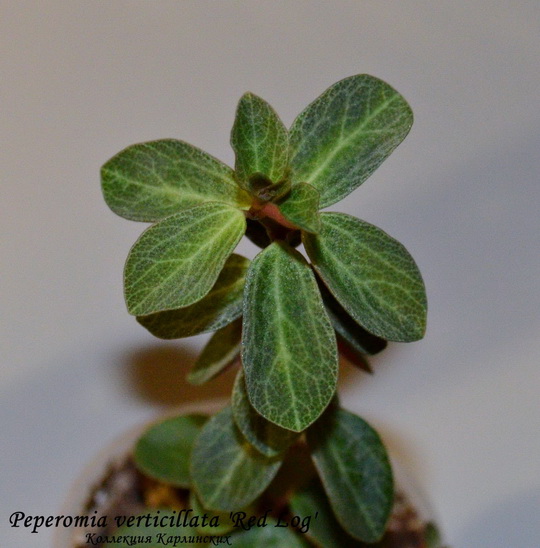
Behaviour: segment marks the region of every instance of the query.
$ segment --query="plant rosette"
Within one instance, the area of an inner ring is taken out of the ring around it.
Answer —
[[[133,456],[138,470],[173,489],[190,489],[190,504],[222,516],[261,509],[265,498],[271,497],[274,509],[267,519],[279,519],[275,500],[294,517],[297,509],[317,511],[325,527],[311,527],[314,540],[324,547],[381,543],[391,526],[395,495],[391,464],[379,435],[365,420],[341,408],[336,394],[340,352],[368,371],[367,356],[383,351],[388,341],[409,342],[422,339],[426,326],[427,303],[424,284],[417,265],[402,244],[377,227],[352,216],[335,212],[319,212],[344,198],[362,184],[405,138],[413,122],[412,110],[400,94],[383,81],[365,74],[338,81],[307,107],[288,130],[270,105],[250,92],[243,95],[238,106],[230,140],[236,156],[234,169],[186,142],[168,139],[132,145],[114,156],[101,168],[102,188],[106,202],[115,213],[127,219],[151,223],[130,250],[124,270],[124,289],[127,309],[147,331],[162,339],[175,339],[213,332],[187,379],[195,385],[210,382],[230,365],[238,370],[230,404],[208,420],[193,417],[168,421],[140,439]],[[309,541],[299,535],[278,539],[269,532],[292,536],[292,528],[260,527],[245,532],[244,546],[300,546]],[[261,249],[252,261],[233,252],[244,234]],[[188,459],[180,447],[187,438],[193,446]],[[309,483],[299,482],[307,474]]]
[[[393,463],[396,488],[394,503],[386,533],[382,540],[374,544],[365,544],[349,537],[337,521],[325,498],[313,467],[304,451],[292,451],[281,473],[260,498],[258,504],[251,504],[237,512],[216,512],[205,509],[189,481],[186,469],[194,445],[195,433],[224,402],[197,402],[167,414],[158,420],[135,427],[113,441],[95,456],[74,483],[60,514],[82,517],[79,526],[56,528],[54,548],[83,548],[89,546],[197,546],[228,545],[251,548],[273,546],[277,548],[312,547],[335,548],[347,547],[398,548],[404,547],[437,548],[441,547],[432,508],[398,461]],[[177,436],[168,473],[163,461],[161,478],[146,474],[143,470],[153,443],[158,440],[160,431],[174,424],[184,424],[183,436]],[[291,490],[296,490],[296,494],[286,501]]]

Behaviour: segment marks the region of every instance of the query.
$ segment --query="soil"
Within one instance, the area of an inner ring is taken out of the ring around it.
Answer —
[[[189,491],[172,487],[149,478],[138,471],[130,458],[122,462],[111,466],[101,483],[91,493],[85,511],[88,515],[105,516],[131,516],[146,512],[152,508],[168,508],[177,509],[189,507]],[[379,543],[369,545],[359,542],[354,542],[350,545],[362,548],[429,548],[433,545],[427,540],[432,532],[433,525],[422,521],[403,493],[397,492],[392,513],[385,536]],[[78,529],[73,548],[88,548],[87,533],[98,535],[114,535],[114,520],[108,519],[108,527],[98,528]]]

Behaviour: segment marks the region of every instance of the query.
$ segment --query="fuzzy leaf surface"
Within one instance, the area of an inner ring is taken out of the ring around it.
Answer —
[[[166,482],[178,487],[189,488],[191,484],[189,469],[190,458],[194,442],[204,424],[207,420],[206,416],[193,414],[168,418],[152,426],[139,438],[134,451],[134,457],[137,467],[149,476],[155,479]]]
[[[240,357],[242,325],[241,319],[238,319],[214,333],[200,354],[192,369],[187,376],[188,382],[195,385],[201,385],[215,377],[236,359]]]
[[[258,547],[263,548],[310,548],[310,545],[304,540],[300,534],[296,534],[290,527],[286,528],[281,526],[277,527],[277,521],[268,517],[266,526],[262,527],[255,526],[250,529],[231,536],[231,541],[235,548],[253,548]]]
[[[251,263],[246,280],[244,295],[244,304],[242,356],[247,390],[251,403],[259,413],[268,420],[284,428],[298,432],[302,431],[320,415],[334,395],[337,379],[338,358],[336,339],[329,319],[325,311],[313,272],[303,257],[284,243],[275,242],[262,251]]]
[[[391,87],[383,81],[368,75],[357,75],[342,80],[333,85],[303,111],[294,122],[290,131],[291,164],[293,183],[308,182],[317,188],[321,195],[320,206],[324,208],[342,199],[364,182],[404,139],[413,123],[412,111],[404,99]]]
[[[236,424],[249,443],[259,451],[268,457],[272,457],[284,452],[296,438],[297,434],[273,424],[256,412],[249,401],[245,385],[244,372],[240,370],[237,375],[234,386],[232,396],[232,405],[233,413]]]
[[[152,222],[160,220],[183,209],[211,201],[221,202],[244,209],[249,208],[250,199],[246,192],[239,187],[230,168],[205,152],[185,142],[170,139],[166,139],[133,145],[123,150],[108,161],[101,169],[102,188],[106,202],[115,213],[127,219]]]
[[[285,127],[274,110],[266,101],[251,93],[247,93],[242,96],[237,107],[236,116],[231,135],[231,144],[236,155],[235,170],[239,181],[245,184],[252,174],[261,174],[276,184],[285,175],[288,159],[288,135]]]
[[[305,234],[304,245],[316,271],[339,302],[353,319],[374,335],[388,340],[408,342],[423,338],[426,325],[427,302],[423,280],[414,261],[404,246],[377,227],[351,216],[339,213],[325,213],[321,215],[322,229],[318,235]]]
[[[287,197],[279,206],[279,208],[284,217],[302,230],[312,233],[317,233],[320,229],[319,202],[319,193],[315,187],[307,183],[298,183],[292,187],[290,194]]]
[[[386,451],[377,433],[362,419],[342,409],[332,408],[307,431],[307,440],[312,452],[312,457],[336,517],[347,532],[354,537],[365,542],[377,542],[383,535],[394,501],[392,472]]]
[[[195,489],[203,505],[209,509],[219,511],[232,511],[245,507],[258,497],[273,479],[281,464],[281,458],[269,458],[256,451],[243,437],[234,422],[231,408],[226,408],[210,419],[203,428],[194,446],[191,463],[191,473]]]
[[[137,316],[143,316],[166,310],[181,308],[195,303],[208,293],[216,281],[227,259],[234,249],[244,233],[246,226],[244,214],[240,210],[224,204],[214,202],[184,210],[163,220],[146,230],[132,248],[129,254],[124,271],[124,283],[126,303],[130,313]]]
[[[234,321],[242,315],[243,289],[250,260],[233,253],[226,261],[212,289],[200,300],[193,304],[183,308],[161,312],[145,316],[138,316],[137,321],[155,336],[164,339],[174,339],[192,336],[198,334],[218,330]]]

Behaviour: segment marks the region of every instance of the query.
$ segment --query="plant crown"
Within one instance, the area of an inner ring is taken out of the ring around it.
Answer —
[[[406,136],[414,119],[409,105],[390,85],[371,76],[359,74],[336,83],[306,108],[287,129],[270,105],[250,92],[240,99],[230,140],[236,156],[234,170],[191,144],[170,139],[131,145],[108,161],[101,170],[104,198],[112,210],[124,218],[151,223],[129,252],[124,273],[125,298],[129,312],[156,337],[173,339],[214,332],[188,377],[194,385],[208,382],[233,363],[240,364],[230,406],[208,420],[196,415],[168,419],[150,428],[137,443],[134,460],[147,475],[175,486],[192,489],[192,507],[222,514],[252,506],[261,495],[285,480],[291,510],[319,509],[327,526],[312,526],[311,536],[321,546],[349,546],[377,542],[383,536],[394,499],[392,470],[380,437],[365,421],[340,407],[336,397],[339,350],[368,369],[365,356],[381,352],[389,341],[416,341],[424,335],[427,305],[423,282],[416,264],[403,246],[379,228],[347,214],[318,211],[339,201],[361,185]],[[295,481],[279,479],[299,445],[310,455],[308,481],[294,490]],[[240,533],[246,546],[271,545],[271,532],[260,529]],[[233,252],[244,234],[262,249],[252,262]],[[302,242],[307,257],[295,248]]]

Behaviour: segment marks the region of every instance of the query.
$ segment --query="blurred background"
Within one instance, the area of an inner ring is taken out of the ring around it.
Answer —
[[[154,339],[126,313],[122,293],[122,268],[129,249],[146,225],[118,219],[104,206],[99,185],[99,166],[131,143],[167,137],[184,139],[232,165],[234,158],[228,142],[237,100],[248,89],[271,102],[288,126],[304,107],[338,79],[365,72],[386,80],[409,100],[416,118],[410,135],[364,185],[330,209],[350,213],[379,226],[407,246],[425,276],[430,310],[426,339],[410,345],[396,344],[373,362],[373,377],[345,365],[341,379],[344,404],[375,425],[433,507],[448,543],[455,548],[538,548],[540,544],[540,405],[539,181],[540,163],[540,5],[536,0],[342,1],[136,1],[90,2],[67,0],[48,2],[7,0],[0,4],[0,300],[1,312],[0,415],[2,438],[0,453],[0,536],[3,546],[31,548],[51,545],[51,529],[35,534],[9,527],[8,515],[19,510],[31,515],[57,515],[70,484],[93,454],[127,428],[184,402],[228,395],[233,376],[221,377],[206,387],[193,389],[183,380],[206,336],[171,343]],[[239,251],[252,258],[255,248],[243,242]]]

